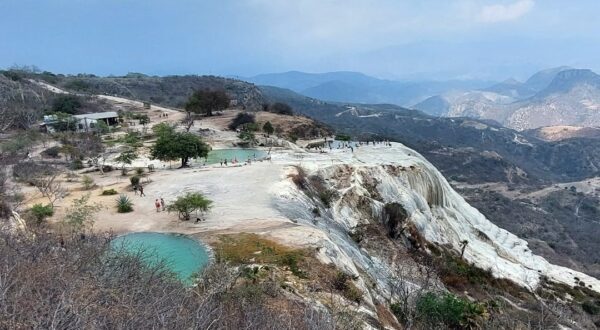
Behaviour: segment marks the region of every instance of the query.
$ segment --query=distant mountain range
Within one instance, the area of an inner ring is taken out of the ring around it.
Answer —
[[[479,89],[457,92],[449,92],[430,97],[412,107],[433,115],[453,117],[469,117],[494,120],[503,125],[518,130],[532,129],[549,126],[568,126],[596,127],[600,126],[600,75],[586,69],[574,69],[566,67],[560,67],[538,72],[525,82],[521,82],[511,79],[484,89]]]
[[[565,126],[600,127],[600,76],[590,70],[572,68],[563,66],[538,72],[523,82],[513,79],[497,82],[473,80],[427,81],[399,81],[380,79],[356,72],[307,73],[296,71],[281,73],[265,74],[243,79],[261,86],[271,86],[288,89],[308,97],[331,102],[359,104],[391,104],[414,108],[434,116],[455,117],[468,117],[495,121],[501,125],[518,130],[534,129],[549,126]]]
[[[399,81],[380,79],[356,72],[307,73],[296,71],[281,73],[265,74],[242,79],[259,85],[270,86],[288,89],[304,95],[326,101],[335,102],[380,104],[384,103],[407,106],[419,102],[432,95],[443,93],[452,90],[459,90],[483,88],[493,84],[489,81],[467,80],[433,81]]]

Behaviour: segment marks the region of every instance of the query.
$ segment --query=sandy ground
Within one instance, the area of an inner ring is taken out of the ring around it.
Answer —
[[[111,231],[117,234],[146,231],[183,233],[197,236],[208,242],[213,241],[219,234],[243,232],[253,232],[268,235],[288,244],[303,246],[321,240],[324,233],[312,228],[297,225],[277,211],[273,204],[272,190],[275,184],[286,179],[291,165],[302,164],[305,153],[298,149],[280,149],[273,149],[273,161],[254,162],[250,165],[222,167],[218,165],[178,169],[179,163],[164,163],[149,160],[143,153],[130,167],[147,168],[148,163],[156,163],[156,172],[145,172],[143,180],[145,197],[134,194],[129,183],[129,176],[124,176],[117,170],[103,174],[98,172],[85,173],[94,179],[96,187],[90,190],[84,190],[81,181],[82,171],[78,172],[78,177],[68,181],[64,178],[61,185],[68,190],[68,195],[56,203],[56,211],[51,220],[55,222],[62,218],[74,199],[89,194],[91,202],[101,206],[101,210],[97,213],[94,228],[99,231]],[[190,131],[199,133],[215,149],[233,147],[238,140],[237,133],[226,128],[240,110],[228,110],[212,117],[196,120]],[[197,215],[205,220],[196,223],[194,214],[192,221],[180,221],[176,214],[163,211],[157,212],[154,204],[156,199],[163,198],[167,204],[186,192],[201,192],[214,202],[214,206],[206,215]],[[151,126],[161,122],[178,123],[186,114],[176,110],[152,105],[150,110],[144,109],[142,102],[112,96],[98,95],[96,96],[109,102],[117,108],[146,112],[151,118]],[[297,122],[310,123],[309,118],[284,116],[268,113],[259,113],[256,121],[260,123],[269,121],[284,128]],[[131,198],[134,210],[129,213],[117,213],[116,200],[119,195],[101,196],[102,190],[112,189]],[[48,203],[34,187],[24,187],[23,191],[27,197],[26,204]],[[342,161],[351,155],[339,151],[337,156],[312,154],[316,161],[330,163]],[[66,92],[49,85],[41,83],[44,87],[57,92]],[[141,126],[135,125],[131,129],[141,129]]]

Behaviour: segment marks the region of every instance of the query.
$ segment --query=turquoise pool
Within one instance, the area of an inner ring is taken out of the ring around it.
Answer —
[[[142,250],[149,263],[164,261],[171,270],[184,282],[191,283],[192,276],[208,264],[210,258],[207,249],[197,241],[184,235],[149,232],[144,232],[140,233],[132,233],[117,237],[111,243],[114,249],[119,249],[123,248],[125,251],[136,252]]]
[[[208,164],[218,164],[222,159],[227,159],[230,164],[233,159],[237,159],[238,162],[243,162],[249,159],[254,160],[255,156],[258,159],[263,158],[267,156],[267,152],[261,150],[255,149],[246,149],[239,148],[235,149],[217,149],[210,151],[207,157],[206,162]],[[205,163],[205,158],[195,160],[196,163]]]

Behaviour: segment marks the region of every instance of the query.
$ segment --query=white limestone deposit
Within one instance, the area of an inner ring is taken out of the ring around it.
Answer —
[[[538,285],[543,274],[553,281],[573,286],[577,285],[576,277],[595,291],[600,291],[600,282],[594,278],[567,268],[552,265],[543,258],[532,253],[525,241],[493,224],[455,192],[436,168],[416,152],[394,142],[391,146],[379,145],[358,147],[352,153],[349,149],[333,150],[328,153],[307,153],[281,154],[274,158],[281,162],[295,161],[309,172],[323,178],[329,187],[338,192],[330,211],[320,216],[325,219],[329,237],[337,245],[322,253],[334,260],[340,249],[358,265],[378,279],[382,266],[359,251],[347,237],[347,233],[364,220],[364,204],[366,199],[375,219],[387,203],[399,203],[408,213],[407,224],[412,223],[427,241],[441,245],[449,246],[460,252],[461,242],[469,241],[463,257],[478,267],[491,270],[493,276],[509,279],[534,291]],[[314,216],[311,212],[316,204],[288,180],[272,189],[279,210],[296,222],[311,226]]]

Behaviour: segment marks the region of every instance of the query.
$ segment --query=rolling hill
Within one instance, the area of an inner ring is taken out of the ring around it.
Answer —
[[[414,107],[432,114],[454,117],[466,116],[475,118],[495,120],[505,126],[518,130],[534,129],[547,126],[559,126],[563,125],[585,127],[595,127],[600,126],[600,76],[590,70],[582,69],[572,69],[563,67],[539,72],[523,83],[512,80],[484,89],[460,93],[448,93],[431,97],[426,100],[415,105]]]
[[[307,73],[295,71],[281,73],[265,74],[243,79],[259,85],[271,86],[288,89],[307,96],[331,102],[362,103],[368,104],[379,103],[386,103],[407,106],[415,103],[435,94],[444,93],[451,90],[458,90],[482,88],[491,84],[490,82],[473,80],[425,81],[400,81],[381,79],[354,72]]]

